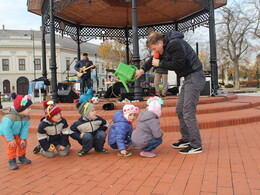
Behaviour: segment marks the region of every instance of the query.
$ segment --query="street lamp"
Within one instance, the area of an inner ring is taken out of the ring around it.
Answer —
[[[36,79],[36,75],[35,60],[35,47],[34,36],[34,32],[33,30],[30,36],[33,43],[33,63],[34,77],[34,81]],[[28,36],[26,33],[24,36]]]
[[[100,32],[102,33],[102,40],[104,43],[105,39],[105,31]]]
[[[33,59],[34,73],[34,81],[36,78],[36,73],[35,60],[35,47],[34,36],[34,31],[32,31],[33,33],[31,34],[31,38],[33,42]]]

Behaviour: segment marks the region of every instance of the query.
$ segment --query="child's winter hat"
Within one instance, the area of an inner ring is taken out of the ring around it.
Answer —
[[[164,103],[162,99],[157,96],[156,96],[149,98],[146,103],[147,103],[148,107],[147,106],[148,111],[150,111],[154,113],[159,117],[161,116],[162,109],[161,108],[161,104],[163,104]]]
[[[123,108],[123,113],[125,118],[128,120],[128,117],[130,113],[136,113],[136,115],[139,111],[139,108],[131,104],[126,104]]]
[[[54,105],[56,104],[52,101],[44,101],[43,104],[45,114],[46,118],[50,121],[53,122],[52,120],[52,116],[53,117],[62,111],[61,110],[57,105]]]
[[[17,95],[16,93],[12,93],[11,96],[11,97],[13,100],[13,105],[14,109],[18,112],[21,112],[25,110],[31,105],[32,105],[31,96],[29,95],[21,96],[23,95]]]
[[[77,103],[76,106],[77,107],[79,112],[83,118],[87,118],[89,117],[89,113],[92,109],[93,107],[94,109],[94,104],[93,104],[89,102],[84,102],[82,103]]]

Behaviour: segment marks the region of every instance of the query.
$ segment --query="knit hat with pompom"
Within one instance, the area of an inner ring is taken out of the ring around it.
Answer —
[[[45,116],[47,119],[48,120],[52,122],[53,122],[52,117],[53,117],[62,111],[61,110],[57,105],[54,105],[56,104],[52,101],[44,101],[43,104],[45,115]]]
[[[162,108],[161,104],[163,104],[164,103],[162,99],[157,96],[155,96],[150,98],[149,98],[146,103],[147,103],[148,107],[147,108],[148,110],[154,113],[159,117],[160,117],[162,112]]]
[[[31,96],[29,95],[21,96],[23,95],[17,95],[16,93],[12,93],[11,96],[11,97],[13,100],[13,105],[14,109],[18,112],[21,112],[25,110],[32,105]]]
[[[90,102],[84,102],[82,103],[77,103],[76,106],[77,107],[80,114],[83,118],[89,118],[89,112],[94,108],[94,104]]]
[[[134,113],[138,114],[139,110],[139,108],[131,104],[126,104],[123,108],[123,113],[124,117],[128,120],[130,119],[128,119],[129,115],[129,114]]]

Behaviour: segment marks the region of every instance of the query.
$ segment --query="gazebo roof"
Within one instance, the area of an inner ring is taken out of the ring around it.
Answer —
[[[63,19],[72,23],[84,26],[123,27],[130,27],[132,24],[132,9],[131,0],[58,0],[54,1],[54,8],[55,16]],[[208,0],[161,0],[163,1],[155,0],[137,0],[138,26],[146,26],[155,24],[168,23],[174,22],[193,14],[205,9],[207,5]],[[44,4],[44,0],[28,0],[28,11],[32,12],[39,15],[42,15],[42,8]],[[226,4],[226,0],[215,0],[215,9]]]

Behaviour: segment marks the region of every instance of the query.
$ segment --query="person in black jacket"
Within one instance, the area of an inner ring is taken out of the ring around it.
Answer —
[[[68,126],[66,119],[62,118],[61,113],[61,109],[56,105],[55,105],[53,101],[44,101],[43,103],[45,115],[46,116],[42,118],[38,128],[37,137],[40,145],[36,147],[35,148],[33,152],[35,153],[35,154],[39,152],[46,157],[50,158],[54,157],[54,151],[57,150],[59,156],[67,156],[70,150],[70,146],[68,138],[69,138],[70,129]]]
[[[146,44],[148,48],[155,52],[160,52],[160,57],[158,59],[151,57],[140,69],[135,71],[135,77],[138,78],[145,72],[151,69],[152,66],[157,67],[169,70],[174,70],[179,78],[184,77],[184,81],[180,92],[176,109],[180,124],[180,130],[182,137],[177,143],[173,143],[172,146],[175,148],[183,148],[178,152],[185,154],[202,153],[202,144],[200,132],[197,121],[196,116],[196,109],[201,91],[203,90],[205,83],[205,76],[204,72],[202,68],[202,64],[199,59],[197,55],[190,45],[184,40],[183,41],[184,36],[181,32],[173,31],[167,33],[163,34],[159,32],[154,32],[150,33],[147,39]]]
[[[80,78],[80,93],[83,94],[86,92],[86,85],[89,90],[92,86],[91,75],[91,69],[94,69],[95,67],[87,69],[85,73],[83,69],[83,68],[87,68],[93,65],[93,62],[89,60],[88,55],[87,53],[83,53],[83,60],[78,61],[75,65],[74,68],[77,72],[82,73],[83,73],[81,77]]]

